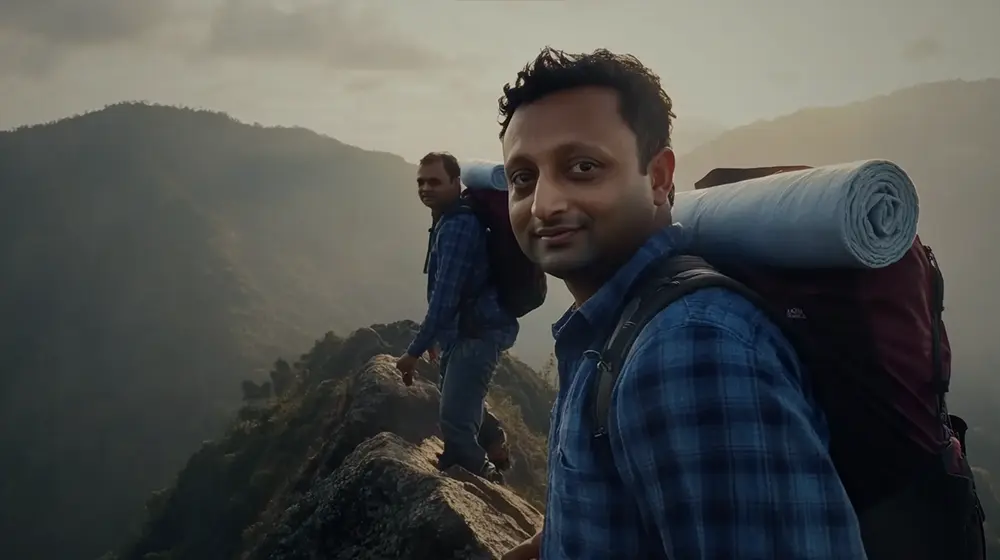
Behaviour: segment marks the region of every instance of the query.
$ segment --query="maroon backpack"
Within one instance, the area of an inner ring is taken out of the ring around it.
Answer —
[[[966,457],[965,434],[968,425],[960,418],[948,413],[945,399],[950,379],[951,351],[943,321],[943,278],[932,252],[917,239],[902,260],[882,269],[794,270],[709,263],[695,256],[680,255],[656,264],[638,281],[617,327],[604,347],[594,400],[596,436],[606,433],[611,394],[617,374],[642,328],[660,311],[683,296],[703,288],[722,287],[737,292],[759,307],[781,328],[798,353],[830,425],[832,458],[859,518],[869,559],[924,559],[979,560],[985,557],[984,515],[976,493],[973,476]],[[700,189],[802,168],[798,166],[745,169],[715,169],[695,185]]]
[[[545,274],[538,265],[528,259],[519,246],[510,224],[507,191],[490,188],[477,188],[467,187],[462,193],[458,204],[450,211],[445,213],[441,219],[463,212],[472,212],[486,229],[491,281],[497,291],[500,305],[515,318],[520,318],[544,304],[547,293],[547,283]],[[429,260],[430,245],[433,241],[433,226],[427,256]],[[426,274],[428,262],[425,258],[424,274]]]

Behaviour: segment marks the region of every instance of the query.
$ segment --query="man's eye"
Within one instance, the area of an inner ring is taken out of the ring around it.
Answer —
[[[521,187],[526,185],[530,183],[532,179],[531,174],[527,172],[515,172],[509,179],[511,186],[516,187]]]
[[[589,161],[580,161],[575,163],[571,167],[571,171],[574,173],[589,173],[597,169],[598,165],[593,162]]]

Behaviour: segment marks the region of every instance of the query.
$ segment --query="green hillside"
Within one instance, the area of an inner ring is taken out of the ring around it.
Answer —
[[[412,195],[413,168],[397,156],[363,151],[301,129],[268,129],[238,123],[221,114],[124,103],[51,124],[0,133],[0,469],[0,538],[7,558],[78,558],[98,555],[138,520],[144,495],[170,478],[202,440],[219,432],[239,401],[238,381],[286,351],[302,349],[316,333],[332,329],[345,332],[373,321],[420,316],[422,301],[420,240],[428,219]]]

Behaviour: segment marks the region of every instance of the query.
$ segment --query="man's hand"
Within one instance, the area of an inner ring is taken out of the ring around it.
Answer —
[[[500,560],[536,560],[540,558],[540,549],[542,532],[540,529],[534,536],[518,545],[504,554]]]
[[[419,358],[408,354],[405,354],[397,360],[396,368],[401,372],[404,384],[408,386],[412,385],[413,381],[413,373],[417,362]]]
[[[438,350],[436,346],[432,346],[427,352],[429,361],[433,363],[438,363],[439,354]]]

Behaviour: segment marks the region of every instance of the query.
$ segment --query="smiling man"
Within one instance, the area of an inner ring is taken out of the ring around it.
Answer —
[[[549,274],[564,280],[576,303],[553,328],[560,381],[549,437],[548,497],[544,530],[506,555],[507,559],[549,558],[796,559],[865,559],[856,516],[831,459],[824,417],[814,402],[801,364],[789,342],[763,312],[734,292],[712,287],[683,296],[653,318],[638,336],[613,388],[606,431],[596,425],[592,404],[598,361],[595,356],[617,324],[630,291],[649,267],[685,250],[685,231],[671,221],[675,159],[670,147],[672,104],[656,75],[634,58],[602,50],[576,56],[547,48],[506,86],[500,104],[505,169],[510,187],[510,221],[522,249]]]

